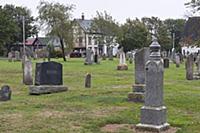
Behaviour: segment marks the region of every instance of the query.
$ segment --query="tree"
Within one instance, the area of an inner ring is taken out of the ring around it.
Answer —
[[[129,51],[137,48],[141,48],[149,45],[150,41],[149,38],[150,34],[149,34],[148,30],[144,24],[139,20],[138,19],[134,20],[127,19],[125,24],[121,26],[122,32],[122,38],[121,43],[124,48],[125,51]]]
[[[73,35],[72,24],[70,19],[71,17],[71,13],[74,7],[74,5],[65,5],[58,3],[51,3],[43,1],[42,1],[38,7],[39,11],[39,15],[38,19],[40,20],[41,26],[42,24],[45,28],[47,32],[47,35],[54,36],[58,37],[60,41],[61,47],[62,48],[63,60],[66,61],[65,55],[64,44],[64,42],[67,46],[68,50],[69,50],[72,48],[73,44]]]
[[[93,18],[92,29],[93,30],[101,34],[102,36],[99,41],[100,41],[102,44],[104,40],[106,44],[110,45],[111,42],[113,42],[114,38],[115,40],[119,33],[119,27],[117,23],[112,17],[113,16],[109,15],[105,10],[104,13],[100,12],[97,11],[97,13],[96,17]]]
[[[191,9],[193,14],[199,11],[200,9],[200,0],[190,0],[189,2],[185,3],[185,5],[186,7]]]
[[[179,45],[181,40],[183,36],[184,30],[184,28],[186,21],[185,19],[166,19],[165,21],[164,19],[164,24],[165,24],[169,33],[171,33],[171,41],[173,41],[173,32],[175,35],[175,48],[179,50],[180,50],[181,46]]]
[[[17,33],[16,31],[14,35],[13,36],[13,40],[11,41],[16,42],[22,42],[23,40],[23,27],[22,16],[26,17],[25,18],[25,39],[31,36],[33,36],[37,34],[38,33],[36,25],[34,24],[35,20],[34,19],[32,15],[31,17],[31,11],[25,7],[16,6],[12,5],[5,5],[3,9],[4,9],[5,12],[7,12],[9,18],[12,19],[15,24],[17,28]]]

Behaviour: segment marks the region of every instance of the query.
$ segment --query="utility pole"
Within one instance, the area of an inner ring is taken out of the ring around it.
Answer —
[[[26,56],[25,51],[25,16],[22,17],[23,31],[23,61],[25,61],[25,54]]]

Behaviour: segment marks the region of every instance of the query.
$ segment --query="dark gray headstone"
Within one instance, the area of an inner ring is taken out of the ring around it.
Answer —
[[[1,88],[0,93],[0,101],[7,101],[11,99],[11,90],[9,86],[7,85],[5,85]]]
[[[91,74],[87,74],[85,78],[85,88],[91,88]]]
[[[169,58],[164,58],[164,68],[169,68]]]
[[[113,47],[111,46],[112,47],[108,47],[108,56],[109,60],[113,60]]]
[[[62,64],[55,62],[45,62],[41,63],[36,63],[35,80],[35,85],[63,85],[62,72]]]

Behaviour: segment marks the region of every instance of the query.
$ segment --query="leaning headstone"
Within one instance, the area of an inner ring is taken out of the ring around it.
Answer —
[[[85,88],[91,88],[91,74],[87,74],[85,78]]]
[[[12,62],[13,56],[12,52],[9,52],[8,55],[8,61],[11,62]]]
[[[164,68],[169,68],[169,58],[165,58],[163,59],[164,63]]]
[[[126,63],[126,59],[125,54],[123,50],[123,46],[119,51],[119,65],[117,66],[117,70],[128,70],[128,67]]]
[[[28,60],[25,60],[23,66],[23,83],[26,85],[33,85],[32,70],[32,62]]]
[[[15,51],[15,61],[20,61],[20,52],[19,51]]]
[[[185,65],[186,71],[186,79],[189,80],[193,80],[193,69],[194,59],[192,54],[191,54],[187,56]]]
[[[150,45],[150,49],[151,53],[150,56],[150,60],[146,63],[145,67],[146,73],[146,79],[145,83],[146,83],[145,97],[145,101],[144,105],[141,109],[141,116],[140,124],[136,124],[136,129],[139,130],[159,132],[169,129],[169,125],[166,121],[166,108],[163,104],[163,80],[164,72],[163,63],[161,59],[160,52],[160,46],[155,37],[154,36],[152,44]]]
[[[179,54],[176,54],[175,59],[176,66],[177,68],[180,67],[180,58]]]
[[[83,64],[88,65],[92,65],[93,63],[93,54],[92,50],[88,49],[86,49],[86,56],[85,63]]]
[[[7,101],[11,99],[11,90],[9,86],[8,85],[4,85],[4,87],[3,85],[0,91],[0,101]]]
[[[30,86],[29,89],[29,94],[33,94],[37,95],[42,94],[54,93],[59,92],[66,91],[69,89],[65,86],[63,86],[62,69],[62,64],[56,62],[52,62],[52,61],[50,62],[36,63],[35,78],[35,86]]]
[[[135,56],[135,84],[133,86],[133,91],[128,93],[128,101],[139,102],[144,102],[145,83],[145,63],[148,61],[149,57],[149,48],[143,48],[141,49],[136,51]]]

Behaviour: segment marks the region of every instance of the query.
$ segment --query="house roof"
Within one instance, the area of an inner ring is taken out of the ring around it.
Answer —
[[[200,17],[190,17],[186,23],[184,29],[184,37],[188,37],[194,40],[200,39]]]
[[[96,31],[92,30],[92,26],[93,20],[79,19],[74,19],[74,21],[78,23],[80,27],[85,31],[83,32],[96,34],[101,34],[100,30]]]
[[[26,40],[25,44],[28,45],[32,45],[36,38],[30,38],[26,39]]]

